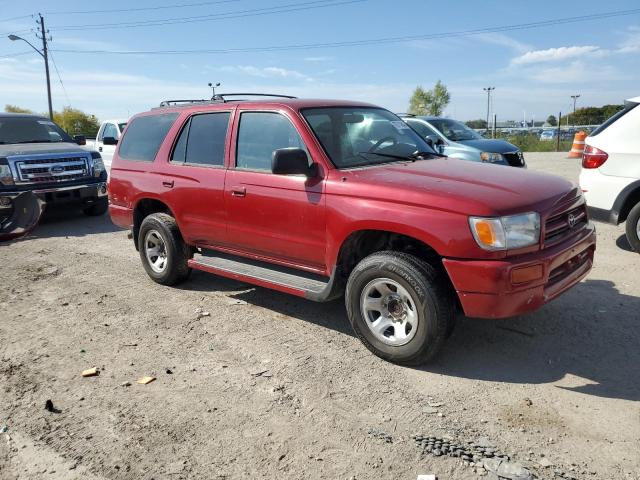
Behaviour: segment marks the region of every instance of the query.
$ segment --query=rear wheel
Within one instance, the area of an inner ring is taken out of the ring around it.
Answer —
[[[630,245],[636,252],[640,253],[640,203],[637,203],[629,213],[626,222],[626,236]]]
[[[373,254],[362,260],[352,271],[347,284],[345,299],[350,322],[355,332],[367,348],[383,359],[402,364],[420,364],[431,360],[441,348],[454,322],[454,305],[453,298],[445,280],[433,266],[414,256],[397,252],[387,251]]]
[[[190,247],[183,240],[174,218],[164,213],[155,213],[145,218],[140,227],[138,239],[139,251],[143,265],[147,273],[154,281],[163,285],[173,285],[179,283],[188,277],[191,270],[187,263],[192,254]]]

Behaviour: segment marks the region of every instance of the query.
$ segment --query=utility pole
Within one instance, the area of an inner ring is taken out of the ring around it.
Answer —
[[[46,76],[47,90],[49,114],[51,120],[53,120],[53,115],[51,91],[49,67],[48,62],[48,47],[44,20],[43,15],[39,14],[39,19],[38,23],[40,24],[41,37],[35,36],[42,39],[43,45],[43,50],[41,51],[38,49],[27,40],[14,34],[9,34],[8,39],[12,41],[16,41],[20,40],[26,43],[44,59]]]
[[[40,19],[41,34],[43,46],[43,55],[44,59],[46,76],[47,88],[48,101],[49,115],[51,120],[53,120],[52,98],[51,94],[50,75],[48,61],[48,49],[44,18],[41,14],[38,14]]]
[[[574,119],[573,117],[574,123],[574,127],[576,123],[575,115],[576,109],[576,103],[577,99],[582,95],[578,94],[575,94],[577,95],[571,95],[571,97],[573,100],[573,109]]]
[[[491,91],[496,89],[494,88],[496,87],[484,87],[483,90],[487,92],[487,113],[486,117],[487,129],[489,129],[490,111],[490,103]]]

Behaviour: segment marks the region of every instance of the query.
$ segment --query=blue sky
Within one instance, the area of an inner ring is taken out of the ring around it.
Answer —
[[[416,84],[429,88],[439,79],[448,86],[452,99],[445,114],[464,120],[486,117],[485,86],[495,86],[493,109],[500,119],[543,118],[571,108],[571,94],[581,94],[577,106],[620,103],[626,98],[640,95],[640,14],[530,29],[487,33],[469,36],[421,39],[385,44],[259,52],[209,53],[178,55],[120,55],[63,51],[124,51],[230,49],[341,42],[462,31],[640,8],[637,0],[582,1],[460,1],[436,2],[428,0],[317,0],[225,0],[215,5],[205,0],[184,0],[87,2],[70,0],[36,1],[0,0],[0,108],[8,102],[40,111],[46,111],[43,64],[38,54],[8,56],[31,50],[24,42],[10,42],[5,35],[16,31],[34,43],[38,41],[27,31],[36,25],[32,18],[12,18],[42,12],[53,39],[50,47],[64,87],[64,91],[52,64],[54,109],[70,104],[104,118],[123,118],[156,105],[166,98],[202,98],[209,95],[208,82],[222,82],[221,91],[261,91],[319,98],[338,98],[368,101],[398,112],[406,111],[409,97]],[[291,10],[293,4],[304,4],[306,10],[135,28],[104,28],[96,25],[121,26],[126,23],[202,16],[275,7]],[[155,7],[149,10],[73,14],[67,12]],[[202,4],[178,8],[157,8],[180,4]]]

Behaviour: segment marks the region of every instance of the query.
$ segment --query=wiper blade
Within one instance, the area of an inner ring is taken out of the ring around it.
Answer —
[[[408,158],[419,160],[419,159],[423,159],[426,157],[446,157],[446,155],[435,152],[417,151],[408,156],[410,157]]]
[[[412,161],[416,160],[408,156],[403,156],[383,153],[377,152],[358,152],[358,155],[363,157],[366,158],[365,155],[376,155],[382,157],[406,161]]]

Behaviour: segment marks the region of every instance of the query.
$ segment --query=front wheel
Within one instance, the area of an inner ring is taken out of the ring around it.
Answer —
[[[373,254],[362,260],[351,273],[347,284],[345,298],[349,320],[355,332],[366,347],[376,355],[386,360],[401,364],[420,364],[429,361],[438,353],[452,327],[455,317],[454,301],[449,288],[441,273],[428,263],[414,256],[398,252],[386,251]]]
[[[191,256],[191,249],[185,243],[181,235],[176,222],[172,216],[164,213],[155,213],[145,218],[140,227],[138,241],[140,257],[147,273],[154,281],[163,285],[174,285],[186,279],[189,275],[191,270],[188,266],[188,261]]]
[[[626,236],[630,245],[636,252],[640,253],[640,202],[633,207],[628,216],[626,222]]]

